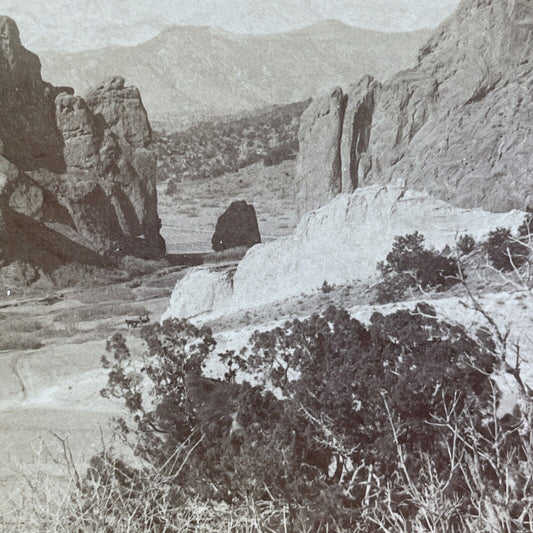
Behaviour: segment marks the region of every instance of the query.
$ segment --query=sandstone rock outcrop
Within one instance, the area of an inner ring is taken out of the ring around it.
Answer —
[[[163,321],[170,318],[191,318],[216,308],[222,307],[230,300],[232,292],[232,281],[230,276],[225,272],[214,271],[204,267],[197,267],[189,270],[185,276],[177,283],[171,295],[169,307],[160,319]]]
[[[302,116],[299,137],[300,150],[298,156],[295,185],[296,201],[299,216],[328,202],[339,193],[352,193],[359,184],[360,165],[364,168],[366,151],[368,147],[377,91],[381,88],[381,84],[369,76],[365,76],[359,83],[351,86],[348,94],[344,94],[341,88],[334,89],[331,94],[315,99]]]
[[[340,145],[346,103],[346,99],[341,89],[337,87],[332,93],[319,99],[314,100],[301,117],[299,136],[300,148],[297,161],[297,170],[295,183],[296,191],[296,201],[299,211],[299,215],[323,205],[336,195],[342,192],[342,179]],[[310,138],[314,142],[307,142]]]
[[[367,79],[352,87],[346,95],[337,88],[334,102],[346,100],[345,111],[321,116],[322,110],[331,107],[331,96],[317,99],[303,124],[300,137],[302,159],[313,153],[312,159],[300,162],[297,197],[301,199],[301,213],[316,207],[316,202],[307,201],[315,189],[326,191],[321,197],[320,205],[339,192],[349,192],[350,186],[400,182],[462,207],[481,206],[485,209],[503,211],[513,208],[524,208],[533,201],[533,102],[530,89],[533,79],[533,3],[527,0],[463,0],[454,15],[442,24],[421,51],[417,66],[399,73],[381,87]],[[335,168],[335,180],[325,170]],[[309,123],[318,122],[321,128],[309,128]],[[342,180],[339,188],[339,151]],[[339,143],[334,142],[340,129],[342,133]],[[313,168],[312,162],[320,160],[321,164]],[[324,132],[336,132],[328,137]]]
[[[0,17],[0,100],[2,107],[0,122],[1,154],[23,170],[27,170],[43,166],[59,171],[65,170],[61,155],[62,139],[55,127],[54,112],[54,100],[60,89],[42,81],[40,72],[41,68],[39,58],[24,48],[21,43],[18,29],[14,21],[7,17]]]
[[[115,76],[90,94],[86,100],[74,95],[71,89],[54,87],[41,80],[39,59],[21,45],[17,25],[7,17],[0,17],[0,98],[3,108],[0,117],[0,263],[4,265],[14,261],[22,261],[49,270],[65,261],[75,260],[92,264],[105,264],[111,256],[130,254],[148,258],[161,257],[165,252],[165,244],[159,233],[161,224],[157,214],[157,197],[155,183],[156,157],[148,148],[151,140],[151,129],[138,89],[125,86],[124,79]]]
[[[215,231],[212,237],[212,246],[215,251],[220,251],[232,248],[241,247],[250,247],[261,242],[261,238],[260,234],[255,210],[253,206],[244,201],[234,201],[228,208],[218,219]]]
[[[57,126],[64,139],[64,155],[68,171],[63,180],[65,193],[61,195],[61,200],[80,233],[94,248],[103,253],[116,251],[149,257],[159,257],[165,253],[165,244],[159,234],[160,222],[157,213],[157,194],[155,182],[156,162],[155,155],[147,149],[151,140],[152,132],[139,92],[135,87],[126,87],[124,78],[114,77],[89,94],[86,101],[76,96],[61,93],[56,99],[56,114]],[[33,178],[42,183],[42,176],[35,172]]]
[[[218,298],[214,310],[226,313],[229,308],[246,308],[270,303],[317,290],[326,282],[331,285],[351,282],[357,279],[367,281],[377,278],[377,263],[384,260],[392,245],[395,236],[418,231],[424,235],[426,244],[441,249],[448,245],[453,247],[458,236],[468,232],[478,240],[485,239],[490,231],[498,227],[508,227],[514,230],[523,222],[526,213],[516,210],[505,213],[492,213],[478,209],[461,209],[417,191],[406,190],[402,187],[373,185],[359,188],[351,195],[341,194],[325,206],[304,216],[292,235],[252,247],[239,264],[233,278],[232,296],[222,303]],[[177,310],[187,309],[187,304],[176,295],[184,294],[179,281],[171,307]],[[210,286],[217,286],[212,276]],[[205,302],[210,300],[204,295],[201,300]]]

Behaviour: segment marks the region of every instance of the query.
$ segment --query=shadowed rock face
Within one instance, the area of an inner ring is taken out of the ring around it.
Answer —
[[[164,240],[159,236],[160,222],[157,213],[157,193],[155,183],[156,161],[155,155],[147,149],[151,140],[151,129],[138,89],[126,86],[123,78],[115,77],[108,80],[87,96],[87,100],[64,93],[56,97],[56,116],[57,126],[63,137],[65,162],[68,170],[66,176],[61,177],[63,189],[60,202],[67,210],[78,232],[91,243],[92,247],[102,252],[117,252],[148,257],[159,257],[165,254]],[[34,172],[34,180],[45,182],[40,174]]]
[[[533,3],[527,0],[463,0],[455,14],[442,24],[421,51],[416,68],[400,72],[383,86],[365,78],[345,94],[338,89],[334,93],[337,101],[346,100],[344,112],[320,116],[320,110],[331,104],[331,96],[319,98],[308,112],[300,133],[301,157],[313,152],[315,160],[322,158],[321,166],[314,171],[308,163],[299,162],[298,196],[302,199],[300,213],[318,206],[305,200],[317,183],[324,192],[320,206],[339,192],[350,192],[350,187],[380,183],[402,182],[410,188],[422,190],[461,207],[479,206],[490,210],[503,211],[514,207],[523,208],[533,201],[533,103],[530,88],[533,81]],[[337,131],[342,131],[338,145],[331,136],[331,145],[325,149],[323,131]],[[339,151],[341,163],[341,186],[322,170],[333,166],[338,176]],[[308,126],[315,121],[321,121],[320,130]]]
[[[157,214],[157,200],[155,183],[156,157],[148,148],[151,140],[151,129],[138,89],[125,86],[124,79],[115,76],[90,94],[86,101],[67,88],[55,88],[41,80],[39,59],[21,45],[17,27],[11,19],[0,16],[0,101],[2,108],[0,115],[0,262],[3,266],[13,261],[26,262],[49,270],[65,261],[72,260],[93,264],[103,264],[106,256],[128,254],[151,258],[164,256],[165,244],[159,233],[161,223]],[[40,255],[39,248],[47,248]]]
[[[215,251],[220,251],[232,248],[241,247],[250,247],[261,242],[256,213],[253,205],[248,204],[244,201],[237,201],[232,203],[228,209],[219,217],[214,234],[212,238],[212,246]]]
[[[41,80],[41,65],[38,57],[24,48],[21,43],[18,29],[14,21],[7,17],[0,17],[0,101],[1,105],[0,122],[0,154],[8,159],[25,171],[42,166],[58,171],[64,171],[64,164],[62,160],[62,139],[55,126],[54,113],[54,100],[59,90]]]

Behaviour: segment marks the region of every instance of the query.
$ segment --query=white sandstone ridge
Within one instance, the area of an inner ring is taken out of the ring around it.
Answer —
[[[422,193],[391,185],[385,186],[374,185],[360,188],[350,195],[339,195],[327,205],[304,216],[292,235],[251,248],[240,263],[233,278],[233,290],[229,291],[228,280],[223,280],[220,273],[210,273],[203,269],[197,287],[188,288],[199,272],[192,272],[177,284],[165,317],[190,317],[203,312],[246,308],[266,304],[316,290],[326,281],[330,284],[341,284],[356,280],[371,280],[377,276],[377,263],[385,259],[391,248],[394,237],[418,231],[424,235],[426,245],[438,249],[454,245],[458,236],[469,233],[477,240],[486,238],[489,232],[499,227],[515,229],[524,221],[525,213],[515,210],[505,213],[492,213],[478,209],[458,208]],[[210,286],[214,292],[213,297],[207,297]],[[225,300],[220,296],[231,292],[231,296]],[[217,287],[218,279],[223,287]]]
[[[189,270],[187,273],[176,285],[172,293],[170,300],[170,305],[166,312],[162,315],[161,321],[171,318],[191,318],[204,312],[219,308],[230,300],[232,295],[232,282],[230,277],[227,272],[217,272],[204,267],[200,267]]]

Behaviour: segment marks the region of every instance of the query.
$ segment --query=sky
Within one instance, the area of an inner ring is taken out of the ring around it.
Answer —
[[[390,32],[395,31],[408,31],[425,28],[434,28],[456,8],[460,0],[0,0],[0,14],[10,16],[15,19],[20,29],[23,43],[34,51],[54,50],[66,52],[74,52],[112,45],[134,45],[152,38],[167,26],[173,24],[217,27],[235,33],[278,33],[303,27],[324,19],[336,19],[356,27]]]

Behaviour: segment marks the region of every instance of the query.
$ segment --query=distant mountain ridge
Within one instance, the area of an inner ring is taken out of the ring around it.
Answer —
[[[30,49],[40,54],[46,51],[67,51],[71,53],[118,45],[134,46],[153,38],[169,25],[219,27],[234,33],[260,35],[291,31],[308,26],[318,21],[333,18],[350,25],[373,30],[391,32],[413,31],[425,28],[435,28],[456,6],[459,0],[284,0],[269,2],[258,0],[152,0],[90,0],[0,0],[0,13],[12,17],[19,25],[23,40]]]
[[[363,30],[332,20],[317,23],[301,30],[273,35],[237,35],[207,27],[174,26],[166,29],[153,39],[133,47],[113,47],[73,54],[50,52],[41,55],[44,78],[56,84],[67,82],[83,95],[98,80],[117,74],[125,77],[141,89],[145,105],[152,120],[164,120],[183,125],[217,116],[264,107],[268,105],[299,101],[321,92],[334,85],[346,85],[366,73],[385,80],[399,69],[410,67],[415,63],[418,50],[430,34],[426,31],[392,34]]]

